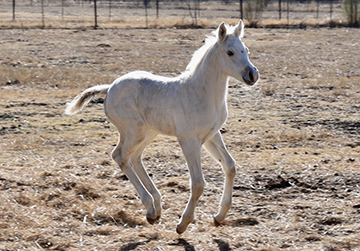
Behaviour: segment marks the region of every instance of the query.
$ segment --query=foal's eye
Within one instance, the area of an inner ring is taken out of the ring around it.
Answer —
[[[231,51],[227,51],[228,56],[233,56],[235,54]]]

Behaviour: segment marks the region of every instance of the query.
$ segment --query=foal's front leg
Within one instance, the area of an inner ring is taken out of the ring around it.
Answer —
[[[211,139],[204,143],[204,146],[207,150],[214,158],[220,162],[223,168],[225,175],[225,179],[224,188],[219,210],[217,214],[214,218],[214,222],[217,226],[221,224],[224,220],[229,209],[230,209],[232,202],[232,195],[234,178],[236,173],[236,167],[235,160],[231,156],[227,150],[224,144],[220,133],[218,131]]]
[[[189,224],[193,221],[195,208],[200,196],[203,192],[205,185],[205,181],[203,177],[201,166],[201,146],[200,142],[196,139],[188,139],[184,140],[178,140],[184,155],[189,169],[191,181],[191,194],[189,200],[180,220],[180,222],[177,226],[176,230],[179,235],[184,232]]]

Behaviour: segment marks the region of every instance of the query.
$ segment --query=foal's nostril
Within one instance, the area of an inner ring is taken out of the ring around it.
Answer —
[[[251,70],[249,73],[249,80],[252,82],[254,82],[254,76]]]

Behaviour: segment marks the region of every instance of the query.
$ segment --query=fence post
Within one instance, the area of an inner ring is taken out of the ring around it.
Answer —
[[[109,20],[111,20],[111,8],[112,6],[111,5],[112,1],[110,0],[109,1]]]
[[[355,1],[354,4],[354,11],[355,9],[354,18],[354,25],[358,27],[359,27],[358,11],[359,10],[358,7],[358,2]]]
[[[97,0],[94,0],[94,14],[95,22],[94,29],[97,29],[98,26],[97,21]]]
[[[15,0],[13,0],[13,21],[15,21]]]
[[[333,0],[330,0],[330,26],[334,25],[333,24],[332,20],[333,6]]]
[[[156,0],[156,17],[158,20],[159,16],[159,0]]]
[[[198,15],[197,10],[197,0],[195,0],[194,3],[194,12],[195,22],[195,26],[197,26],[197,13]]]
[[[289,28],[289,17],[290,9],[289,4],[290,6],[290,0],[287,0],[287,25]]]
[[[198,14],[198,18],[200,18],[200,0],[197,0],[197,4]]]
[[[41,1],[41,5],[42,19],[42,28],[44,29],[45,28],[44,13],[44,0]]]
[[[278,4],[279,8],[278,10],[279,12],[279,20],[281,20],[281,0],[279,0]]]
[[[147,11],[148,7],[148,4],[150,0],[144,0],[145,13],[146,19],[146,28],[148,28],[148,9]]]
[[[62,0],[62,21],[64,21],[64,10],[65,0]]]
[[[243,21],[243,0],[240,0],[240,17]]]
[[[319,19],[319,10],[320,0],[317,0],[317,19]]]

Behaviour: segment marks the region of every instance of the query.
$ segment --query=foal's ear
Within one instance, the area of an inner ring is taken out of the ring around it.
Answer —
[[[244,24],[242,20],[240,18],[240,21],[238,23],[235,27],[234,34],[240,38],[243,38],[244,34]]]
[[[219,41],[223,42],[224,41],[226,40],[227,34],[227,30],[224,22],[223,22],[219,25],[218,30],[218,37]]]

